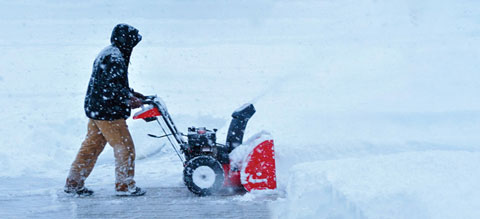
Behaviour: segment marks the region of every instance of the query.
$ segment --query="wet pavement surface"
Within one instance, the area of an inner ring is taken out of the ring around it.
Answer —
[[[271,201],[277,198],[273,196],[268,196],[256,197],[252,200],[251,196],[225,193],[206,197],[199,197],[191,193],[184,187],[162,187],[158,188],[147,188],[147,195],[139,197],[117,197],[111,190],[96,190],[94,195],[89,197],[77,197],[65,194],[60,190],[47,190],[32,192],[24,192],[19,195],[8,195],[0,196],[0,217],[3,218],[270,218],[270,211],[268,206]]]

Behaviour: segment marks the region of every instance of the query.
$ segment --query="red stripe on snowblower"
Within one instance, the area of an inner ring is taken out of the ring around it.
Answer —
[[[135,114],[133,118],[134,119],[142,119],[154,117],[161,116],[161,114],[157,108],[155,106],[154,108],[147,110],[143,112],[141,111]]]
[[[230,164],[223,164],[223,166],[225,177],[224,185],[222,186],[229,187],[240,187],[242,186],[240,178],[240,171],[231,171],[230,168]]]

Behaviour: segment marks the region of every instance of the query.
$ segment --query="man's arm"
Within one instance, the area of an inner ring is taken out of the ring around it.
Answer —
[[[146,97],[142,94],[133,90],[134,89],[130,89],[130,95],[129,106],[134,109],[137,108],[141,107],[143,105],[142,100],[144,100]]]

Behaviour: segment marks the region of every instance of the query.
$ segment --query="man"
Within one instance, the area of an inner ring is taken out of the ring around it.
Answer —
[[[143,39],[136,28],[126,24],[117,24],[112,32],[111,39],[111,45],[105,48],[96,58],[93,65],[93,70],[86,94],[84,107],[86,115],[89,119],[87,135],[72,165],[66,181],[65,192],[85,196],[92,195],[93,191],[86,188],[84,182],[91,172],[99,155],[107,143],[114,149],[116,181],[115,188],[118,196],[136,196],[145,195],[145,191],[136,186],[134,179],[135,148],[125,120],[130,116],[131,108],[139,108],[142,104],[141,99],[145,97],[141,94],[134,91],[129,87],[128,76],[128,67],[133,48]]]

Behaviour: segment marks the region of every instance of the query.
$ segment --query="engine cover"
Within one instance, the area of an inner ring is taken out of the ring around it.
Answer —
[[[184,150],[185,157],[187,161],[195,157],[200,156],[206,155],[211,156],[217,158],[218,152],[216,142],[216,130],[212,131],[207,129],[204,127],[189,127],[187,137],[188,141]]]
[[[188,129],[188,133],[187,137],[188,139],[188,143],[190,147],[214,147],[216,144],[216,133],[213,131],[209,130],[204,127],[197,127],[199,128],[193,127],[189,127]]]

